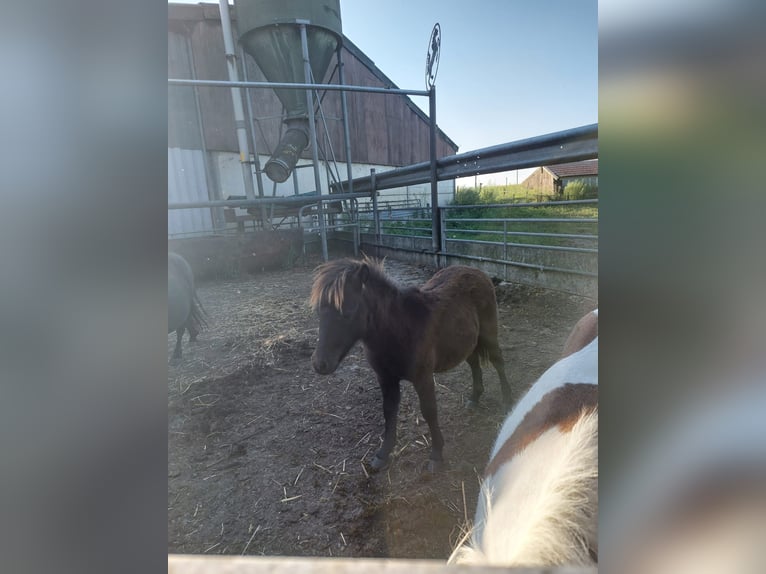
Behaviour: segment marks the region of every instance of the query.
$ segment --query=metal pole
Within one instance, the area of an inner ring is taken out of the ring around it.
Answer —
[[[306,92],[309,122],[310,138],[316,193],[321,196],[321,177],[319,171],[319,164],[314,110],[313,93],[311,89],[307,89]],[[308,48],[306,27],[307,21],[296,21],[299,25],[300,29],[305,80],[307,84],[311,82],[311,71]],[[327,243],[327,234],[324,215],[324,203],[320,200],[317,204],[323,260],[328,261],[329,257]]]
[[[503,221],[504,229],[504,249],[503,253],[504,265],[504,278],[507,282],[508,276],[508,267],[507,263],[508,259],[508,255],[507,232],[507,227],[508,221]]]
[[[446,218],[447,210],[439,209],[440,218],[441,224],[441,242],[440,244],[442,253],[446,253],[447,249],[446,245],[447,235],[447,231]]]
[[[185,209],[203,207],[203,208],[214,207],[251,207],[263,205],[296,205],[300,206],[309,203],[315,203],[322,199],[329,201],[340,201],[355,198],[370,197],[371,191],[356,193],[352,194],[344,193],[327,194],[319,196],[310,196],[309,198],[302,196],[287,196],[256,198],[251,200],[245,199],[221,200],[192,202],[168,204],[167,209]]]
[[[504,244],[504,254],[503,258],[507,261],[508,257],[507,248],[508,247],[507,242],[507,221],[503,221],[503,228],[504,226],[503,234],[504,240],[503,238]]]
[[[248,121],[247,122],[248,131],[251,138],[253,149],[253,162],[257,187],[259,197],[264,197],[264,193],[261,169],[257,149],[257,140],[255,130],[253,127],[253,118],[254,118],[251,100],[249,93],[245,91],[245,97]],[[248,81],[247,67],[247,63],[244,50],[240,45],[240,57],[242,66],[243,80]],[[261,209],[262,228],[266,230],[268,223],[268,212],[264,205]]]
[[[354,256],[358,256],[359,252],[360,234],[360,227],[358,205],[358,201],[355,199],[353,199],[348,202],[351,207],[351,221],[356,225],[352,228],[353,232],[354,252]]]
[[[441,221],[439,217],[438,202],[438,186],[436,156],[436,87],[432,86],[429,92],[430,139],[430,166],[431,188],[432,226],[432,247],[435,254],[439,252],[441,233]]]
[[[252,127],[253,118],[254,118],[251,99],[246,91],[245,93],[245,98],[247,106],[247,112],[249,120],[250,133],[252,142],[253,150],[255,174],[259,197],[264,197],[264,192],[262,176],[262,171],[260,167],[260,163],[257,150],[257,139],[255,131]],[[243,78],[248,82],[247,65],[244,49],[240,47],[240,55],[242,64]]]
[[[349,191],[353,192],[352,166],[351,161],[350,132],[349,134],[348,116],[346,92],[340,91],[342,117],[344,133],[344,140],[347,171],[347,177],[349,184]],[[345,84],[344,65],[341,57],[342,45],[338,47],[337,54],[339,78],[340,85]]]
[[[242,98],[239,87],[231,87],[231,93],[237,137],[246,195],[249,200],[255,198],[250,158]],[[226,58],[229,78],[231,82],[239,82],[236,62],[236,57],[230,19],[228,0],[219,0],[219,5]]]
[[[376,185],[376,169],[371,167],[370,172],[372,191],[373,216],[374,224],[374,229],[375,243],[379,246],[381,239],[381,235],[380,218],[378,208],[378,203]]]
[[[385,94],[395,94],[428,97],[430,92],[420,90],[416,90],[393,88],[383,88],[379,87],[330,84],[279,82],[253,82],[214,80],[195,80],[175,78],[168,78],[168,85],[196,85],[206,87],[235,87],[277,89],[310,89],[328,91],[349,91]]]
[[[293,168],[292,173],[292,177],[294,193],[295,196],[299,195],[299,186],[297,176],[298,170]]]

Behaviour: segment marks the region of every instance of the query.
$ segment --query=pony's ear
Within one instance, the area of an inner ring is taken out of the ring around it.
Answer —
[[[364,285],[367,281],[369,277],[369,267],[367,263],[363,263],[359,269],[358,274],[361,284]]]

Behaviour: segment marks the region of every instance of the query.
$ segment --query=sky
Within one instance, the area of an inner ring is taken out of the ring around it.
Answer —
[[[470,2],[447,0],[340,0],[343,33],[355,44],[400,88],[425,90],[425,61],[432,28],[438,22],[442,31],[441,52],[437,78],[437,124],[459,147],[459,153],[598,122],[598,0],[474,0]],[[516,172],[479,176],[478,183],[516,183]],[[413,102],[427,112],[428,98],[412,96]],[[471,185],[475,178],[459,181],[457,185]],[[520,181],[532,170],[521,170]]]

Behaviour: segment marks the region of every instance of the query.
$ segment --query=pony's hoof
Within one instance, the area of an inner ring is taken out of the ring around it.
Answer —
[[[470,411],[474,411],[478,409],[479,403],[478,405],[478,401],[472,399],[468,399],[465,404],[465,408]]]
[[[179,356],[172,356],[170,360],[169,361],[169,365],[172,366],[178,366],[181,362],[181,357]]]
[[[378,472],[383,470],[387,468],[390,463],[390,459],[382,459],[376,454],[371,461],[369,466],[373,472]]]
[[[426,469],[431,475],[440,473],[446,469],[448,464],[443,460],[436,460],[430,459],[426,465]]]

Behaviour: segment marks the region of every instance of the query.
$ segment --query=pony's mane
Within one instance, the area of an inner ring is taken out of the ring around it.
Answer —
[[[360,270],[365,264],[369,270],[371,279],[388,281],[385,274],[383,261],[376,260],[365,255],[360,259],[352,259],[348,258],[330,261],[318,266],[314,272],[314,279],[309,301],[309,305],[313,310],[317,311],[322,303],[328,304],[338,310],[342,309],[346,282],[348,278]]]

